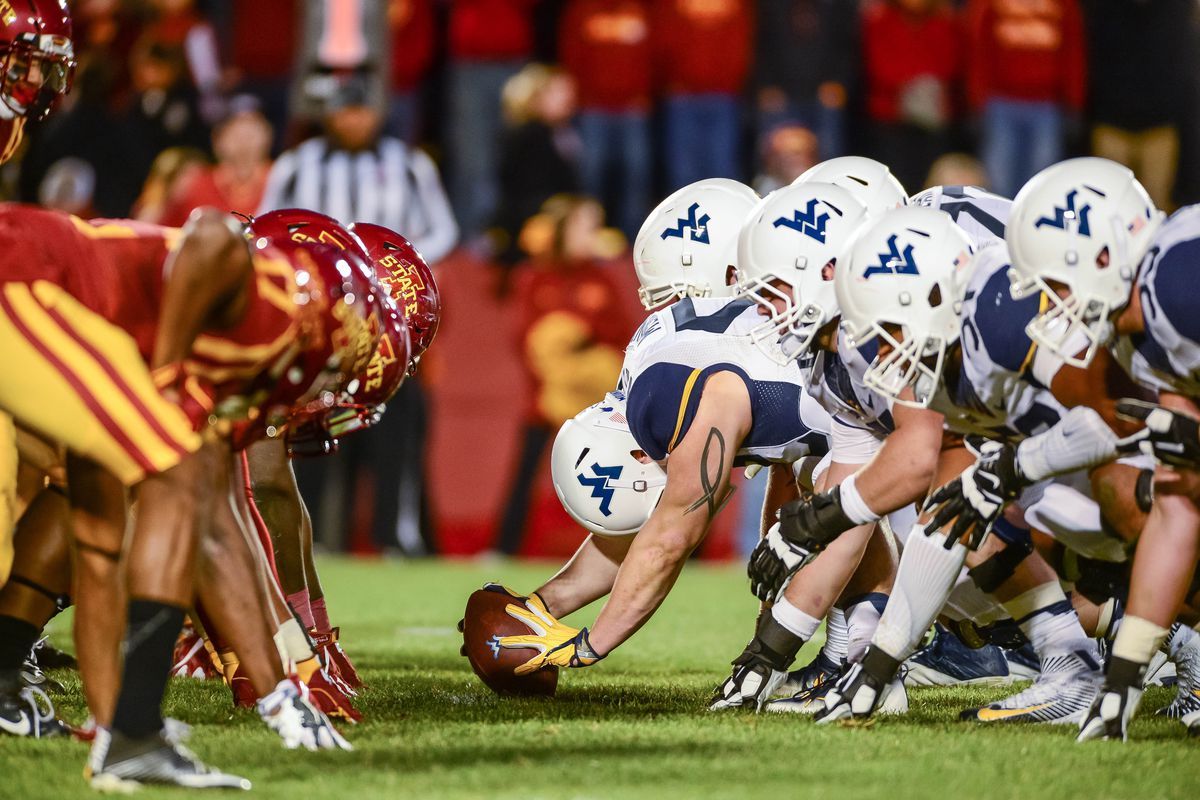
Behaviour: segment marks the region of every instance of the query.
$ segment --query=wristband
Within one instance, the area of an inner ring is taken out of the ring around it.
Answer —
[[[878,521],[881,515],[874,513],[859,493],[856,487],[856,473],[843,481],[840,485],[839,495],[843,512],[845,516],[857,525]]]

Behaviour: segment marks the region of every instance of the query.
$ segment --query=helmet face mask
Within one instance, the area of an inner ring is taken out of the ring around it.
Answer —
[[[752,189],[735,181],[717,178],[699,181],[682,188],[666,198],[647,216],[635,240],[633,251],[635,271],[640,285],[637,296],[648,311],[685,297],[730,297],[734,292],[725,279],[730,268],[735,262],[738,232],[746,215],[759,199]]]
[[[842,328],[850,346],[857,348],[878,339],[880,351],[865,371],[864,384],[893,402],[920,408],[928,407],[940,385],[949,349],[959,339],[961,310],[974,249],[968,236],[943,212],[921,207],[911,207],[890,212],[863,227],[849,248],[847,268],[836,271],[835,288],[842,311]]]
[[[564,424],[556,437],[551,454],[552,476],[556,492],[564,508],[573,519],[592,533],[610,536],[623,536],[637,533],[644,525],[657,505],[666,484],[666,474],[662,467],[646,458],[630,432],[625,417],[625,399],[620,393],[609,393],[604,400],[586,409]]]
[[[70,91],[76,65],[73,47],[71,19],[64,3],[53,0],[14,0],[14,5],[0,27],[0,102],[11,115],[39,120],[48,115],[55,102]]]
[[[1005,236],[1011,256],[1010,281],[1013,296],[1019,298],[1042,294],[1043,309],[1026,328],[1031,338],[1072,365],[1086,368],[1099,348],[1106,345],[1113,336],[1113,318],[1128,304],[1138,268],[1164,218],[1130,170],[1104,158],[1079,158],[1057,163],[1034,176],[1017,195]]]
[[[751,330],[751,338],[763,353],[781,365],[810,354],[819,331],[839,314],[833,280],[837,264],[857,228],[863,223],[867,211],[848,191],[831,184],[812,182],[784,187],[760,201],[745,222],[738,240],[738,296],[756,302],[765,320]]]

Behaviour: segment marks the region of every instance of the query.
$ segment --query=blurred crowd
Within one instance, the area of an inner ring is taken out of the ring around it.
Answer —
[[[458,247],[494,266],[493,296],[515,306],[532,403],[496,540],[500,550],[518,549],[532,481],[551,432],[615,380],[621,345],[636,321],[613,317],[611,270],[657,199],[692,180],[720,175],[751,182],[761,194],[787,184],[818,160],[855,151],[885,161],[911,192],[938,183],[974,183],[1009,196],[1034,172],[1070,154],[1093,153],[1129,164],[1162,209],[1200,198],[1200,6],[1193,0],[394,0],[71,0],[79,65],[65,108],[30,130],[26,150],[0,176],[2,195],[87,216],[127,217],[178,226],[197,205],[212,205],[249,215],[276,207],[305,206],[347,221],[374,221],[404,232],[435,266]],[[427,423],[420,387],[412,381],[393,449],[371,468],[418,500],[383,503],[371,525],[376,544],[418,553],[430,539],[419,444]],[[356,476],[320,473],[304,487],[312,495],[341,493]],[[568,360],[579,385],[560,383]]]

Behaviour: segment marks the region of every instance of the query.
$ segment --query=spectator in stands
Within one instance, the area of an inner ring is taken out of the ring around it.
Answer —
[[[826,159],[845,153],[844,118],[848,92],[855,80],[858,62],[858,5],[844,0],[759,0],[754,75],[758,135],[764,139],[780,124],[799,124],[816,133],[821,145],[820,158]]]
[[[214,128],[212,142],[216,163],[193,171],[182,184],[178,192],[165,203],[159,222],[166,225],[182,225],[194,209],[201,206],[210,206],[233,212],[251,215],[260,207],[271,165],[270,152],[273,134],[270,124],[258,109],[256,101],[247,95],[231,102],[230,114]]]
[[[653,167],[650,120],[654,97],[650,11],[647,0],[568,0],[560,26],[560,59],[578,86],[580,112],[577,123],[583,145],[580,163],[583,192],[604,201],[609,216],[632,241],[648,209]]]
[[[163,151],[173,147],[191,147],[202,151],[207,150],[210,134],[200,115],[197,103],[198,97],[187,76],[186,61],[182,47],[143,38],[132,52],[131,69],[132,86],[135,92],[114,129],[104,133],[117,139],[124,151],[122,184],[126,193],[125,208],[127,212],[139,195],[155,158]]]
[[[141,221],[158,224],[164,224],[164,215],[169,207],[177,204],[184,187],[190,183],[196,175],[207,167],[207,158],[204,152],[192,147],[172,147],[161,152],[155,158],[141,192],[133,207],[131,216]]]
[[[524,535],[532,491],[539,475],[547,445],[563,422],[600,398],[616,384],[622,361],[622,351],[633,331],[633,322],[623,313],[625,306],[619,299],[621,288],[595,256],[604,213],[596,200],[574,196],[558,196],[548,201],[543,212],[531,218],[520,238],[531,259],[518,270],[519,345],[531,395],[519,451],[498,533],[497,549],[505,555],[517,555]]]
[[[762,196],[788,185],[819,161],[820,146],[817,136],[809,129],[797,124],[783,124],[772,129],[764,138],[761,148],[762,170],[753,183],[754,190]]]
[[[1180,154],[1180,127],[1189,106],[1195,107],[1195,76],[1200,69],[1195,20],[1196,4],[1187,0],[1090,0],[1085,7],[1091,57],[1092,153],[1123,163],[1133,169],[1156,204],[1163,209],[1174,209],[1173,194]]]
[[[385,129],[388,134],[411,144],[418,140],[421,124],[420,104],[422,81],[426,78],[433,59],[436,34],[432,0],[392,0],[387,5],[387,19],[390,32],[389,104]]]
[[[456,215],[466,237],[473,238],[481,234],[491,222],[497,210],[499,146],[502,125],[501,95],[504,84],[530,60],[534,45],[533,10],[537,0],[456,0],[450,4],[448,54],[447,152],[451,177],[450,192]]]
[[[949,148],[951,127],[957,116],[955,99],[962,81],[964,44],[955,12],[945,0],[874,0],[863,11],[862,42],[866,104],[873,155],[888,165],[906,187],[919,186],[933,161]]]
[[[509,264],[520,256],[516,240],[526,221],[540,210],[545,201],[556,194],[577,192],[579,188],[580,138],[571,124],[575,111],[575,84],[570,76],[560,68],[531,63],[505,84],[503,95],[504,113],[508,127],[502,136],[499,168],[500,200],[496,221],[498,235],[495,249]]]
[[[225,81],[219,56],[216,34],[212,26],[196,9],[194,0],[152,0],[154,16],[145,31],[148,37],[162,44],[180,48],[184,53],[191,82],[198,95],[198,107],[206,123],[213,124],[224,114],[222,91]]]
[[[937,186],[973,186],[985,189],[991,189],[991,182],[983,164],[976,157],[963,153],[949,153],[938,158],[933,164],[922,188]]]
[[[653,22],[656,64],[665,92],[663,108],[666,179],[670,190],[707,177],[741,178],[740,157],[741,108],[738,102],[750,67],[754,9],[750,0],[657,0]]]
[[[1033,174],[1063,158],[1068,134],[1079,127],[1085,96],[1085,50],[1082,18],[1077,0],[1021,0],[970,0],[966,9],[967,38],[965,43],[968,106],[980,125],[982,158],[997,192],[1011,198]]]
[[[289,91],[296,58],[296,42],[300,34],[295,0],[253,0],[253,2],[240,2],[231,10],[229,35],[230,57],[238,91],[251,94],[260,101],[263,113],[274,130],[273,152],[280,152],[289,119]],[[273,32],[269,37],[262,34],[267,30]]]

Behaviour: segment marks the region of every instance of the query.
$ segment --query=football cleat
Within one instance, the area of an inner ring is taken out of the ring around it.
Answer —
[[[36,662],[44,669],[78,669],[78,663],[74,656],[59,649],[49,642],[48,637],[43,637],[33,646],[33,655]]]
[[[906,661],[907,671],[903,681],[907,687],[972,685],[1003,685],[1012,683],[1014,679],[1002,649],[994,645],[984,644],[976,650],[968,647],[946,629],[938,625],[932,641]]]
[[[765,710],[775,713],[794,713],[808,715],[816,715],[825,709],[825,699],[829,692],[835,687],[836,678],[832,678],[800,690],[791,696],[771,700],[764,706]]]
[[[1040,673],[1040,662],[1031,644],[1027,643],[1019,648],[1004,650],[1004,655],[1007,662],[1009,671],[1014,681],[1027,680],[1031,681],[1036,680]]]
[[[1166,716],[1172,719],[1182,719],[1194,714],[1200,717],[1200,636],[1192,636],[1176,653],[1172,659],[1176,669],[1176,696],[1168,706],[1158,710],[1156,714]],[[1147,670],[1147,677],[1154,664],[1153,659]],[[1148,676],[1145,682],[1148,686],[1151,681]]]
[[[208,767],[182,745],[169,743],[159,734],[139,739],[130,739],[116,733],[98,730],[85,771],[91,786],[98,791],[128,793],[144,785],[171,785],[184,788],[205,789],[234,789],[249,790],[252,784],[245,778],[226,774]]]
[[[351,724],[356,724],[363,719],[362,713],[355,709],[349,695],[341,685],[331,679],[324,668],[306,669],[307,662],[303,662],[296,667],[301,680],[308,688],[313,704],[322,712],[332,718],[340,719]],[[316,658],[309,660],[316,662]]]
[[[239,662],[234,668],[231,674],[227,679],[232,695],[235,708],[253,708],[259,698],[250,681],[243,672]]]
[[[341,736],[327,717],[310,702],[309,689],[294,676],[280,682],[272,693],[258,702],[257,709],[264,722],[279,735],[288,749],[303,747],[308,750],[329,749],[352,750],[352,746]]]
[[[171,676],[190,678],[201,680],[219,677],[220,673],[214,666],[212,655],[206,646],[205,640],[188,621],[182,629],[175,645]]]
[[[872,644],[861,662],[851,664],[844,674],[824,698],[825,709],[817,713],[816,722],[823,724],[845,719],[865,719],[878,712],[896,714],[908,712],[907,694],[902,679],[897,676],[901,663]]]
[[[1042,661],[1040,675],[1031,686],[1012,696],[979,708],[967,709],[961,712],[960,719],[990,723],[1023,721],[1053,724],[1078,724],[1084,717],[1101,683],[1101,674],[1098,662],[1086,650],[1049,657]]]
[[[335,627],[328,631],[309,630],[316,647],[322,652],[323,660],[340,678],[349,690],[361,688],[363,683],[357,671],[340,645],[340,629]]]
[[[24,686],[44,691],[63,692],[64,688],[59,682],[51,678],[44,672],[39,664],[32,655],[24,660],[19,672],[21,682]]]
[[[768,664],[760,660],[739,658],[734,664],[732,674],[723,684],[718,687],[709,705],[709,710],[714,711],[735,708],[750,708],[760,710],[776,690],[789,677],[786,671],[774,669]]]
[[[775,696],[780,697],[793,698],[802,692],[822,686],[831,686],[841,674],[841,665],[837,663],[826,655],[823,647],[814,659],[802,668],[788,673],[787,680],[777,689]]]
[[[52,703],[47,695],[37,686],[24,686],[15,690],[11,688],[0,691],[0,731],[12,735],[35,738],[44,738],[63,735],[70,735],[71,729],[57,717]]]

